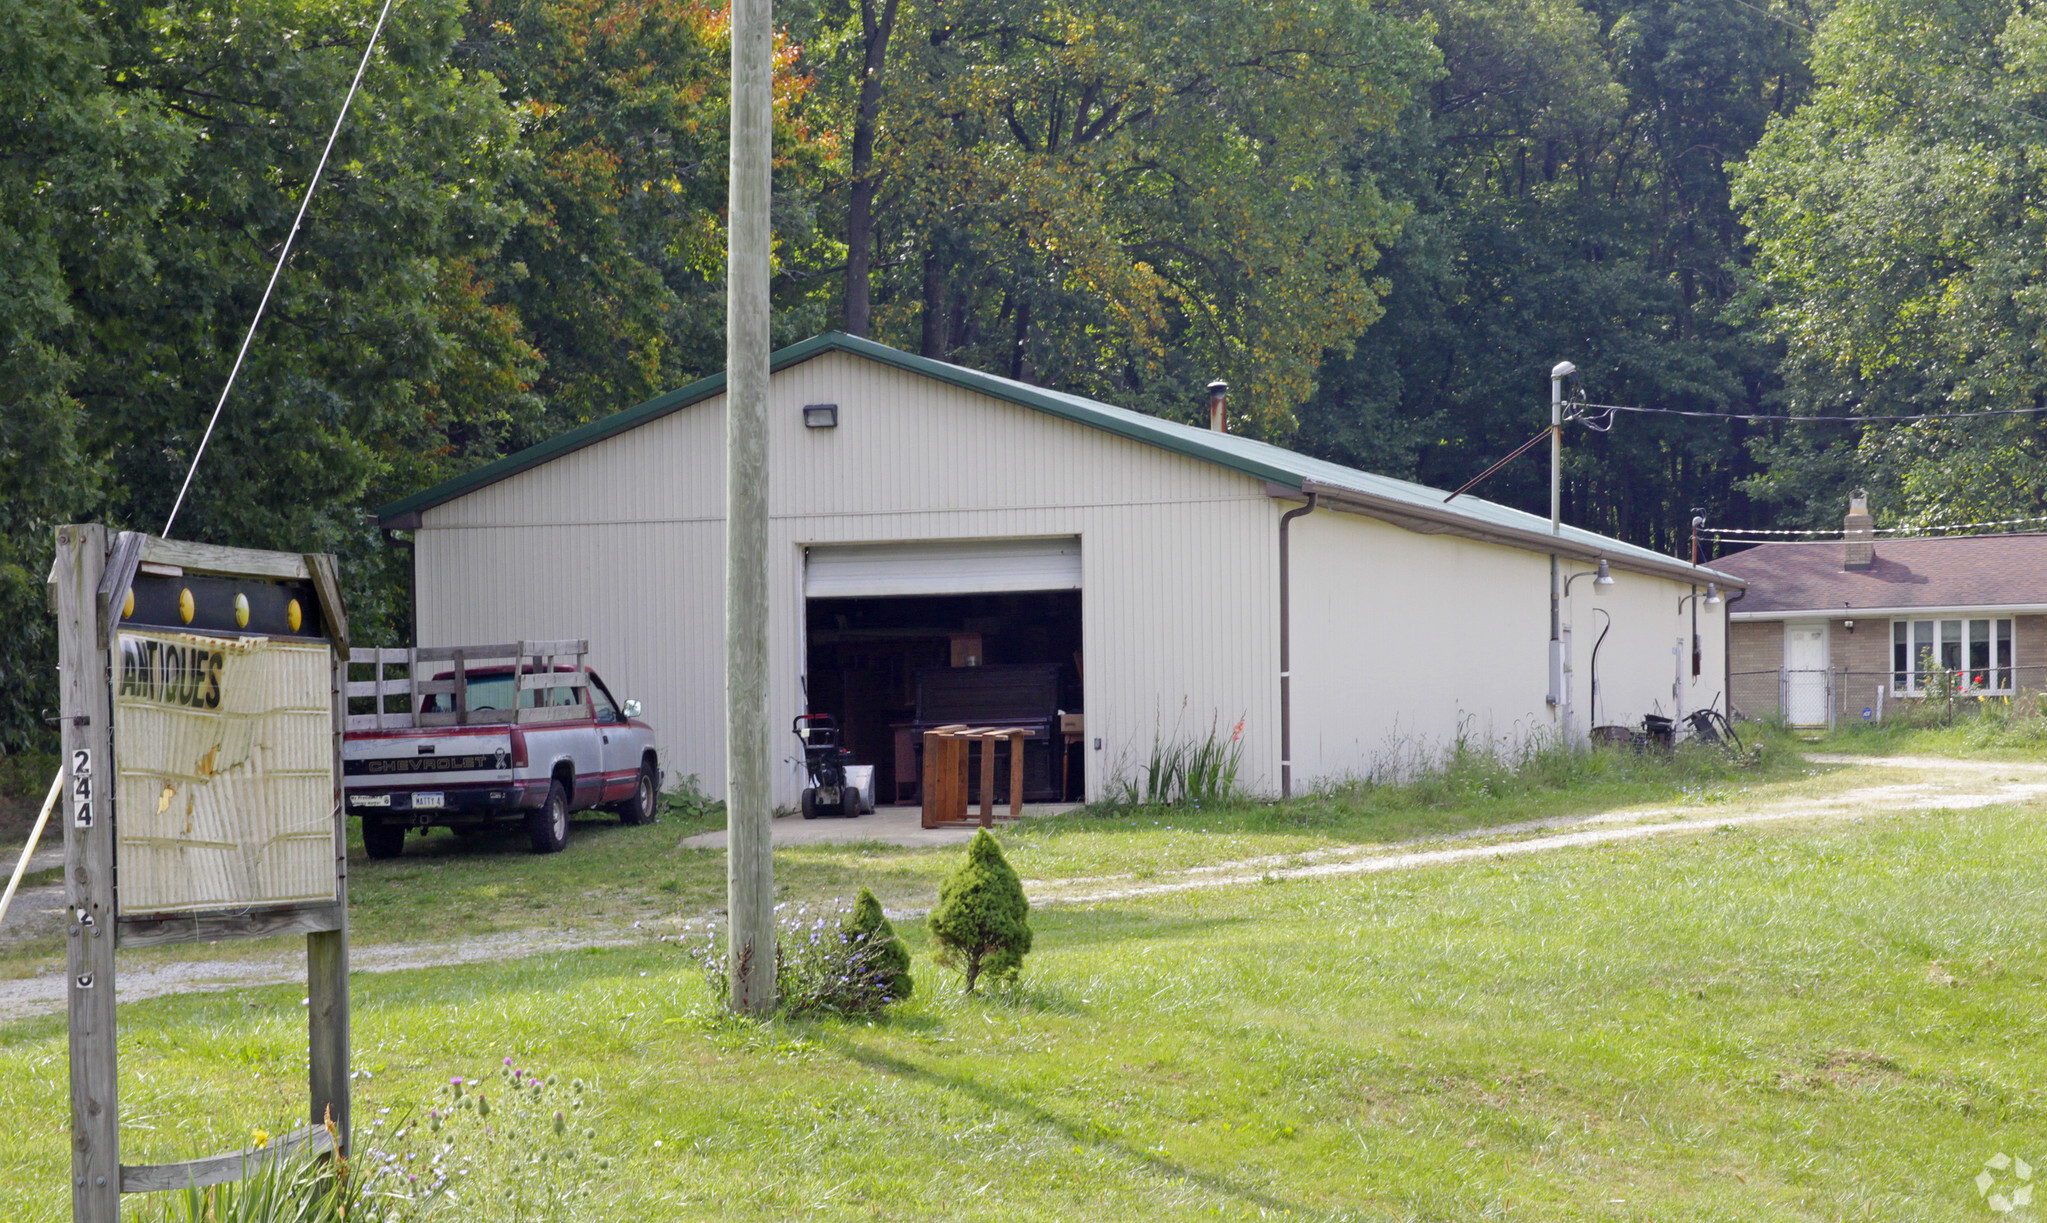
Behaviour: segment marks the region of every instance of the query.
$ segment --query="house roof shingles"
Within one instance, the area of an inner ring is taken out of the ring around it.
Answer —
[[[1737,607],[1740,615],[1869,609],[2047,607],[2047,533],[1876,540],[1874,565],[1867,569],[1843,569],[1844,546],[1841,540],[1763,544],[1713,560],[1713,567],[1746,579],[1750,591]]]

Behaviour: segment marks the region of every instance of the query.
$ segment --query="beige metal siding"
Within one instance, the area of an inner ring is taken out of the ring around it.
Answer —
[[[1611,627],[1597,659],[1600,692],[1596,716],[1599,724],[1639,726],[1644,715],[1679,716],[1710,705],[1725,712],[1725,604],[1708,606],[1706,582],[1697,584],[1697,622],[1701,661],[1698,677],[1691,676],[1691,585],[1615,570],[1613,586],[1600,593],[1589,576],[1575,581],[1564,607],[1564,624],[1573,627],[1571,659],[1574,727],[1581,731],[1592,724],[1590,684],[1593,647],[1610,617]],[[1546,604],[1546,558],[1542,593]],[[1567,573],[1586,566],[1566,566]]]
[[[771,386],[772,696],[777,723],[785,726],[801,706],[803,548],[804,544],[1077,535],[1081,538],[1090,794],[1100,794],[1107,772],[1140,764],[1156,733],[1195,735],[1245,719],[1245,784],[1262,789],[1276,785],[1276,511],[1258,483],[1237,473],[838,353],[776,373]],[[417,537],[420,643],[587,636],[593,665],[619,695],[643,700],[671,774],[697,773],[712,793],[722,792],[723,398],[713,398],[428,511]],[[840,404],[837,429],[805,430],[800,407],[821,401]],[[793,803],[800,781],[791,737],[778,774],[777,802]]]
[[[1441,758],[1461,737],[1475,747],[1508,752],[1531,740],[1565,734],[1582,735],[1590,723],[1590,654],[1607,612],[1613,627],[1599,653],[1599,722],[1636,722],[1647,712],[1670,714],[1708,704],[1722,684],[1721,607],[1701,608],[1702,669],[1696,682],[1689,677],[1689,616],[1677,610],[1687,585],[1616,570],[1614,586],[1596,595],[1590,576],[1575,582],[1562,610],[1569,643],[1568,711],[1548,707],[1549,561],[1544,555],[1443,535],[1422,535],[1358,515],[1321,511],[1296,520],[1293,529],[1293,756],[1296,787],[1404,772]],[[1670,653],[1683,636],[1681,656]]]

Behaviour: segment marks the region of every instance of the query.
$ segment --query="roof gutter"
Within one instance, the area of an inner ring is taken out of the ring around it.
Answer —
[[[1868,617],[1919,618],[2005,616],[2047,614],[2047,604],[1985,604],[1912,607],[1859,606],[1841,605],[1825,607],[1749,611],[1731,614],[1730,619],[1742,622],[1800,620],[1824,620]]]
[[[1547,555],[1553,554],[1585,562],[1608,561],[1609,567],[1685,583],[1699,583],[1702,574],[1731,589],[1746,589],[1745,580],[1673,558],[1666,560],[1613,551],[1543,531],[1486,523],[1458,512],[1331,485],[1304,479],[1300,492],[1318,495],[1323,507],[1373,517],[1421,534],[1449,534]],[[1275,496],[1297,495],[1274,488]]]

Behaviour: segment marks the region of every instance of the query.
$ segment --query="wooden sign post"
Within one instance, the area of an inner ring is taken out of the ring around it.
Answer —
[[[305,933],[308,953],[310,1123],[270,1143],[266,1158],[301,1148],[347,1150],[349,1130],[346,845],[340,762],[348,638],[333,557],[231,549],[109,531],[93,524],[58,527],[49,587],[59,632],[68,930],[73,1221],[118,1223],[120,1193],[204,1186],[240,1178],[246,1161],[242,1151],[160,1166],[120,1164],[115,992],[117,948]]]

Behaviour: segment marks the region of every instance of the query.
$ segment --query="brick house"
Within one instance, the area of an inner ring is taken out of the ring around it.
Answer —
[[[1792,725],[1824,725],[1843,718],[1880,719],[1896,701],[1919,699],[1926,692],[1929,664],[1955,671],[1962,690],[1991,697],[2047,687],[2047,533],[1877,540],[1863,494],[1853,496],[1840,540],[1762,544],[1717,559],[1714,567],[1746,579],[1748,590],[1730,600],[1728,656],[1731,705],[1751,717],[1780,710]]]

